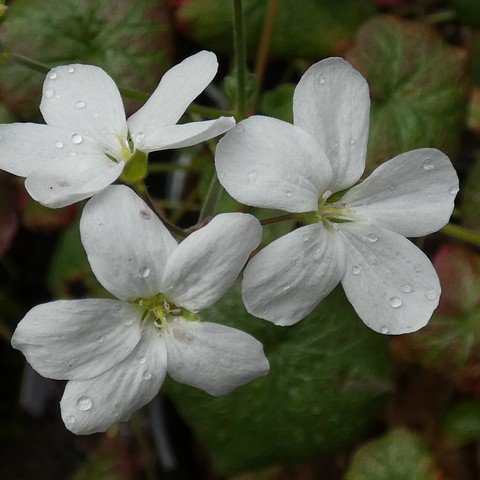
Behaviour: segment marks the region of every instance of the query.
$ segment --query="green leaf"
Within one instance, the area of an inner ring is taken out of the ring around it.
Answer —
[[[273,464],[298,462],[354,444],[369,428],[381,410],[384,395],[391,387],[391,365],[384,337],[372,332],[362,323],[346,300],[341,290],[337,289],[307,318],[291,327],[279,327],[246,314],[238,289],[236,288],[212,308],[202,313],[202,319],[236,327],[246,331],[262,341],[271,365],[270,373],[222,397],[214,398],[196,389],[168,381],[167,391],[182,415],[211,454],[218,469],[223,475],[257,469]]]
[[[79,224],[76,220],[69,228],[64,231],[59,240],[51,261],[47,279],[47,283],[50,290],[55,298],[79,298],[91,296],[103,298],[111,298],[111,295],[99,284],[91,270],[84,250],[80,238]]]
[[[429,27],[419,22],[401,20],[393,17],[380,16],[365,23],[358,32],[353,49],[349,53],[348,58],[365,76],[369,84],[372,103],[370,137],[367,163],[370,169],[400,153],[423,147],[436,147],[454,158],[458,152],[461,134],[465,123],[469,88],[467,76],[467,58],[464,52],[447,44]]]
[[[476,400],[467,400],[457,404],[447,412],[443,419],[442,423],[444,434],[453,446],[458,447],[474,442],[480,439],[480,401]]]
[[[270,54],[275,57],[284,57],[292,59],[303,58],[317,59],[322,56],[327,56],[337,51],[350,40],[359,24],[375,12],[371,1],[341,0],[334,2],[327,0],[284,0],[279,3],[270,45]],[[232,33],[232,2],[223,0],[185,0],[177,13],[177,20],[181,27],[193,36],[197,41],[223,53],[231,54],[233,50]],[[245,0],[244,4],[247,47],[251,58],[256,55],[261,34],[268,0]]]
[[[439,480],[441,476],[424,442],[416,435],[404,430],[395,430],[380,438],[368,443],[356,451],[344,480]]]
[[[461,192],[462,197],[461,206],[461,221],[463,226],[480,231],[480,157],[475,161]]]
[[[169,45],[170,29],[162,8],[156,0],[140,0],[133,2],[126,0],[49,0],[47,9],[44,2],[33,0],[17,0],[10,5],[7,18],[2,26],[2,38],[7,48],[52,66],[69,63],[86,63],[101,66],[119,83],[126,87],[136,88],[150,91],[156,86],[163,71],[168,65],[166,45]],[[32,71],[22,66],[5,64],[0,69],[1,98],[15,114],[25,119],[39,117],[38,107],[44,75]]]
[[[274,89],[263,94],[260,104],[260,110],[263,114],[283,120],[288,122],[293,123],[293,96],[295,88],[294,84],[286,83],[278,86]]]

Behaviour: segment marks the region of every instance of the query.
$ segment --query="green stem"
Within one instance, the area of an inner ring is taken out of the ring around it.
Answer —
[[[135,412],[132,416],[130,422],[140,453],[140,459],[145,475],[146,480],[156,480],[156,477],[153,452],[146,434],[145,433],[139,413]]]
[[[260,220],[261,225],[268,225],[277,223],[290,220],[299,220],[299,218],[297,214],[286,214],[266,219]]]
[[[234,0],[233,21],[234,43],[235,61],[237,84],[235,114],[237,122],[238,122],[246,118],[246,41],[244,25],[244,21],[243,0]]]
[[[155,173],[160,173],[176,171],[181,170],[186,171],[190,171],[194,172],[197,171],[201,171],[201,168],[190,165],[183,165],[176,163],[152,163],[154,164],[149,164],[148,169],[148,174]]]
[[[11,53],[10,58],[13,62],[40,73],[47,74],[53,67],[37,61],[23,55],[16,53]],[[218,109],[199,105],[192,103],[187,109],[188,112],[200,114],[205,117],[210,117],[215,118],[219,116],[229,116],[234,113],[231,111]],[[128,98],[146,101],[150,97],[149,93],[142,91],[119,86],[118,88],[122,96]]]
[[[466,228],[461,226],[449,223],[439,231],[445,234],[457,239],[470,243],[476,246],[480,246],[480,233]]]
[[[223,188],[218,179],[216,172],[214,172],[211,182],[200,213],[198,222],[200,223],[210,216],[214,215],[217,206],[223,192]]]

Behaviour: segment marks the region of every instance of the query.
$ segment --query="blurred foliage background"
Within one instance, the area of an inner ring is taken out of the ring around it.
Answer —
[[[92,275],[79,239],[78,220],[82,205],[56,210],[45,209],[27,196],[21,180],[0,171],[0,319],[2,382],[0,401],[0,477],[15,480],[227,479],[232,480],[476,480],[480,473],[480,1],[471,0],[244,0],[249,69],[248,86],[248,114],[261,113],[291,121],[293,87],[309,65],[327,56],[340,55],[352,62],[369,80],[372,102],[368,171],[403,151],[421,147],[436,147],[448,153],[460,174],[461,188],[451,226],[416,243],[431,257],[441,279],[443,291],[439,307],[427,328],[417,333],[392,339],[371,332],[360,320],[338,289],[307,318],[295,326],[283,329],[246,315],[237,287],[202,318],[240,327],[262,340],[271,363],[271,374],[218,399],[197,390],[168,380],[159,397],[128,422],[91,437],[76,437],[64,428],[58,410],[63,383],[43,379],[25,365],[22,355],[10,347],[9,338],[19,319],[35,304],[57,298],[78,298],[107,295]],[[234,95],[232,45],[232,0],[13,0],[0,7],[0,122],[42,121],[38,108],[45,67],[81,61],[101,66],[124,88],[127,113],[134,112],[142,98],[154,89],[165,69],[204,47],[218,53],[221,70],[213,83],[197,101],[201,104],[230,110]],[[146,184],[157,205],[169,219],[185,228],[194,224],[213,173],[212,153],[214,141],[202,146],[151,155]],[[295,226],[289,222],[265,227],[264,243],[268,243]],[[239,210],[239,205],[225,193],[220,202],[221,211]],[[251,209],[261,219],[275,212]]]

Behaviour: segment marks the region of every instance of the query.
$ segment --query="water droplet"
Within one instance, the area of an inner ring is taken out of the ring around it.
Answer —
[[[76,404],[78,409],[82,411],[86,411],[90,410],[92,406],[92,402],[90,398],[86,396],[82,396],[77,400]]]
[[[368,240],[373,243],[377,242],[378,241],[378,237],[375,234],[371,233],[369,234],[368,235]]]
[[[413,291],[413,287],[409,284],[405,284],[401,286],[401,290],[405,293],[409,293]]]
[[[290,289],[290,287],[291,286],[288,285],[284,286],[284,290],[286,290],[286,291]]]
[[[390,300],[390,306],[395,309],[400,307],[402,305],[402,301],[397,297],[392,297]]]
[[[304,235],[303,237],[303,241],[306,242],[308,241],[310,237],[308,235]]]
[[[415,272],[420,273],[422,270],[422,266],[418,264],[414,267]]]
[[[428,171],[434,169],[434,165],[435,166],[433,162],[430,158],[427,158],[423,163],[423,169]]]
[[[239,134],[243,133],[244,131],[244,126],[240,124],[237,124],[237,125],[233,130],[234,133]]]
[[[71,424],[70,425],[75,423],[75,417],[71,415],[68,415],[65,420],[67,424]]]
[[[287,192],[286,190],[286,197],[290,197],[289,198],[292,196],[292,192],[288,190]]]
[[[316,258],[320,258],[322,254],[322,250],[320,249],[316,249],[318,250],[315,250],[314,254]]]
[[[361,269],[359,266],[354,266],[352,269],[352,274],[357,275],[360,273]]]
[[[71,141],[75,144],[80,144],[83,140],[82,136],[79,134],[74,134],[73,136],[72,134]]]
[[[44,94],[47,99],[50,99],[54,97],[55,95],[55,91],[52,89],[47,89]]]
[[[86,103],[83,101],[78,101],[75,106],[76,106],[77,109],[84,109],[86,107]]]
[[[104,229],[104,225],[103,223],[99,223],[97,227],[98,227],[99,230],[103,230]]]
[[[254,171],[252,171],[248,173],[248,180],[250,181],[254,181],[256,179],[257,175],[258,174]]]
[[[143,365],[144,364],[146,363],[146,357],[142,356],[141,358],[140,356],[139,363]]]
[[[147,220],[151,218],[151,213],[147,210],[143,209],[139,211],[140,217]]]
[[[122,325],[128,327],[132,325],[133,324],[133,320],[131,319],[126,319],[122,321]]]
[[[428,290],[425,294],[425,297],[429,300],[436,300],[438,295],[436,290],[434,289],[430,289],[432,290]]]
[[[117,305],[114,306],[114,311],[116,312],[120,311],[121,307],[118,303]]]
[[[351,139],[350,141],[350,145],[354,145],[356,143],[354,139]]]
[[[143,140],[145,135],[143,132],[139,132],[141,133],[136,134],[134,139],[137,144],[142,143]]]
[[[104,341],[104,337],[103,336],[99,336],[97,339],[97,340],[98,343],[102,343]]]
[[[146,370],[143,374],[142,377],[144,380],[148,380],[152,378],[152,375],[150,371]]]
[[[459,190],[458,187],[454,186],[449,189],[449,193],[452,195],[456,195],[457,194]]]
[[[67,70],[69,74],[74,73],[75,69],[74,66],[71,65],[67,67]]]
[[[58,75],[55,71],[51,71],[48,75],[48,78],[52,80],[55,80],[58,76]]]
[[[138,275],[143,278],[144,278],[148,277],[150,273],[150,269],[148,267],[144,266],[145,267],[140,267],[138,271]]]
[[[396,187],[392,185],[393,186],[391,186],[388,188],[392,191],[395,190]]]
[[[319,78],[319,83],[323,85],[324,83],[325,85],[326,80],[324,76],[322,74]]]
[[[382,326],[380,329],[380,333],[384,334],[388,334],[389,330],[386,326]]]
[[[56,145],[56,148],[61,149],[65,146],[64,145],[63,142],[59,140],[60,141],[57,141],[55,145]]]
[[[117,417],[119,414],[118,410],[113,410],[113,412],[112,412],[114,417]]]

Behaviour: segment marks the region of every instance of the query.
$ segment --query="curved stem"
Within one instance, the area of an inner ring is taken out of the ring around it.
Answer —
[[[480,246],[480,233],[461,226],[449,223],[439,231],[447,235],[472,244],[476,246]]]
[[[290,214],[286,214],[266,219],[260,220],[261,225],[268,225],[277,223],[290,220],[297,220],[299,219],[297,214],[292,213]]]
[[[233,21],[234,41],[235,63],[237,84],[235,114],[237,123],[246,117],[246,41],[244,25],[244,21],[243,0],[234,0]]]

